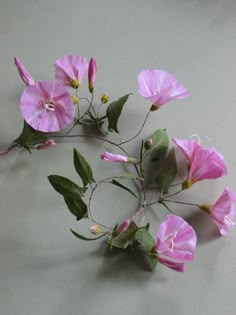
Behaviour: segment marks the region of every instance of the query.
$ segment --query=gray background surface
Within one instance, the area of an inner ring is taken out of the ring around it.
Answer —
[[[0,90],[1,101],[0,114],[0,144],[2,149],[21,132],[22,120],[18,104],[23,85],[13,64],[13,56],[19,56],[36,80],[53,79],[53,63],[59,56],[72,53],[87,56],[96,56],[99,68],[96,92],[98,97],[105,91],[114,99],[128,92],[135,92],[120,121],[121,137],[126,139],[137,131],[149,105],[138,94],[136,75],[145,68],[159,68],[173,73],[191,91],[191,98],[172,102],[159,111],[152,114],[142,135],[149,136],[156,128],[166,128],[170,137],[187,138],[196,133],[203,139],[204,144],[213,145],[224,154],[230,175],[217,181],[208,181],[197,184],[186,196],[185,200],[211,202],[217,198],[227,184],[236,191],[235,137],[236,19],[236,2],[232,0],[204,0],[103,1],[10,0],[6,1],[0,0],[0,41],[1,45]],[[179,274],[160,265],[153,274],[143,269],[139,262],[107,255],[102,242],[88,243],[77,240],[70,234],[69,227],[86,232],[88,228],[81,224],[77,224],[65,208],[62,198],[53,191],[45,177],[51,173],[64,175],[76,180],[72,162],[72,148],[77,147],[86,155],[99,178],[114,174],[114,166],[99,160],[99,154],[110,147],[100,143],[77,140],[59,144],[50,151],[35,152],[32,156],[25,152],[14,152],[6,158],[0,159],[0,313],[4,315],[33,315],[150,314],[203,314],[235,314],[236,246],[235,229],[226,237],[218,237],[214,226],[204,214],[197,214],[194,209],[178,208],[175,213],[182,214],[196,229],[199,236],[195,262],[189,264],[185,274]],[[97,216],[112,224],[133,212],[136,202],[124,193],[107,187],[99,190],[94,202]],[[166,211],[152,208],[147,219],[152,220],[154,236],[160,222],[166,217]],[[128,148],[135,153],[137,142]],[[86,83],[81,89],[86,94]],[[117,164],[116,172],[121,172]]]

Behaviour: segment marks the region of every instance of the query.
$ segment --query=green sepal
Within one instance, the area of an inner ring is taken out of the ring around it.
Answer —
[[[125,186],[117,181],[113,179],[112,180],[110,183],[112,183],[112,184],[121,188],[127,191],[135,197],[137,198],[137,195],[129,188]]]
[[[74,166],[78,174],[81,178],[84,186],[88,185],[87,184],[95,181],[94,179],[92,170],[89,164],[86,160],[80,153],[78,150],[74,149]]]
[[[76,218],[78,221],[84,218],[87,218],[88,216],[88,211],[87,206],[81,198],[70,198],[66,196],[64,196],[64,199],[67,206],[69,210],[72,214],[76,216]]]
[[[65,197],[74,198],[79,198],[83,196],[85,191],[86,191],[86,188],[82,187],[80,187],[75,183],[69,179],[65,177],[57,175],[51,175],[47,177],[50,183],[57,192],[61,194]]]
[[[164,192],[168,185],[172,183],[176,176],[177,172],[177,165],[174,148],[172,148],[166,157],[162,161],[160,165],[160,170],[156,179],[155,180],[155,181],[160,188],[159,190],[163,191]]]
[[[84,236],[83,236],[80,234],[76,232],[71,229],[70,230],[74,236],[76,236],[78,239],[86,241],[92,241],[97,240],[105,236],[107,233],[104,233],[95,238],[88,238]]]
[[[108,130],[110,131],[114,131],[118,133],[119,133],[117,126],[118,120],[121,114],[124,104],[127,102],[128,98],[132,93],[130,93],[119,98],[118,100],[111,103],[110,104],[107,108],[106,113],[108,120]]]

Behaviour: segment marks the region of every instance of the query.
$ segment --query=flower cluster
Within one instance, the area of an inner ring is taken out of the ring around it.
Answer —
[[[58,193],[62,195],[68,209],[78,220],[89,220],[93,223],[88,230],[96,237],[90,238],[71,230],[76,237],[82,240],[95,240],[104,238],[111,249],[115,248],[119,250],[137,250],[137,254],[144,254],[152,271],[158,262],[180,273],[186,270],[186,262],[194,259],[197,240],[197,236],[192,226],[181,217],[173,214],[173,209],[168,205],[176,203],[186,206],[194,206],[208,215],[213,220],[221,235],[226,235],[235,223],[235,213],[234,204],[236,197],[231,188],[226,187],[223,192],[213,204],[206,203],[202,204],[173,200],[172,197],[190,188],[198,182],[211,179],[216,179],[228,174],[224,158],[215,148],[202,146],[199,142],[193,139],[172,139],[175,147],[169,148],[169,139],[165,129],[157,129],[149,139],[143,139],[137,156],[131,155],[123,145],[135,140],[141,133],[150,114],[173,100],[187,98],[190,94],[180,82],[171,74],[158,69],[150,69],[140,72],[138,76],[139,93],[151,103],[140,130],[131,138],[120,142],[115,142],[109,138],[109,132],[118,132],[118,120],[131,94],[127,94],[105,106],[104,105],[109,102],[109,97],[106,93],[100,97],[100,102],[95,104],[94,95],[97,72],[97,62],[93,56],[88,63],[85,57],[74,55],[62,56],[55,61],[55,80],[35,81],[25,67],[17,57],[14,60],[20,75],[26,86],[20,98],[20,109],[25,122],[21,135],[5,150],[0,155],[6,155],[15,147],[26,148],[29,152],[33,149],[39,150],[52,148],[60,138],[94,138],[99,141],[103,141],[113,147],[112,152],[107,151],[99,155],[102,161],[125,163],[131,169],[128,173],[124,173],[96,181],[91,166],[82,154],[74,148],[74,167],[82,182],[80,185],[63,176],[55,175],[48,176],[49,182]],[[109,226],[97,220],[92,211],[91,201],[98,186],[108,182],[136,197],[138,195],[124,181],[138,181],[142,203],[130,216],[126,215],[124,221],[113,226]],[[171,212],[159,226],[155,241],[149,230],[149,222],[144,223],[146,218],[144,214],[150,206],[155,206],[158,210],[163,208]],[[155,161],[159,164],[156,176],[153,182],[159,198],[153,201],[146,198],[148,189],[146,166],[144,160],[156,168]],[[175,149],[181,151],[187,163],[186,178],[180,183],[174,183],[179,165],[175,157]],[[98,134],[71,134],[72,129],[81,125],[96,127]],[[86,76],[90,98],[81,96],[79,90]],[[142,224],[137,226],[138,216],[142,216]],[[87,102],[87,107],[81,106],[81,102]],[[68,126],[70,130],[63,130]],[[84,199],[86,193],[89,197]],[[106,111],[101,113],[104,107]]]

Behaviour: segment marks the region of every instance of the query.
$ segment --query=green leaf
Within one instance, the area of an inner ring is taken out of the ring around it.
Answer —
[[[144,142],[142,139],[140,150],[140,162],[141,160],[140,167],[140,173],[143,178],[144,176],[144,171],[143,156],[145,151],[144,146]]]
[[[106,234],[107,233],[102,234],[95,238],[88,238],[84,236],[83,236],[76,232],[71,229],[70,229],[73,234],[73,235],[82,240],[89,241],[97,240],[105,236]]]
[[[157,263],[157,259],[155,254],[151,255],[153,254],[145,254],[145,259],[151,271],[154,271],[156,267]]]
[[[13,141],[13,142],[18,144],[30,151],[30,146],[40,142],[45,142],[48,138],[49,140],[50,135],[49,133],[41,132],[34,129],[24,121],[24,124],[22,132],[18,138]]]
[[[150,233],[146,230],[146,227],[143,228],[138,230],[135,235],[135,238],[142,250],[146,251],[150,251],[155,245],[155,242],[153,238]]]
[[[93,177],[92,169],[91,168],[89,164],[83,156],[75,149],[74,150],[74,166],[77,172],[81,178],[84,186],[88,185],[87,184],[95,181]]]
[[[177,172],[177,165],[174,148],[172,148],[164,160],[162,161],[160,166],[160,170],[156,179],[155,180],[156,182],[160,187],[162,191],[175,179]]]
[[[118,120],[121,114],[124,104],[127,102],[128,98],[131,94],[127,94],[120,98],[118,100],[111,103],[110,104],[107,108],[106,113],[108,120],[108,130],[110,131],[114,131],[118,133],[119,133],[117,126]]]
[[[47,177],[49,178],[48,179],[51,184],[56,191],[61,194],[65,197],[73,198],[77,198],[82,197],[86,189],[80,187],[72,181],[65,177],[57,175],[51,175]]]
[[[112,184],[117,186],[127,191],[135,197],[137,198],[137,196],[132,190],[125,186],[121,184],[117,181],[113,179],[110,183],[112,183]]]
[[[127,180],[139,180],[143,181],[144,179],[144,178],[137,176],[134,175],[129,173],[125,173],[114,177],[115,178]]]
[[[168,135],[167,134],[165,130],[166,129],[159,129],[155,131],[151,138],[152,140],[152,144],[148,149],[144,146],[143,150],[143,154],[146,153],[150,153],[151,155],[152,161],[156,161],[162,159],[166,154],[168,149],[169,143]]]
[[[88,215],[87,206],[81,198],[73,198],[73,199],[66,196],[64,196],[65,203],[66,203],[68,208],[73,215],[75,215],[77,220],[80,220],[87,217]]]
[[[138,228],[136,224],[132,221],[129,226],[127,230],[119,234],[113,238],[109,240],[109,244],[113,247],[124,249],[126,249],[128,246],[132,245],[135,240],[135,234]]]

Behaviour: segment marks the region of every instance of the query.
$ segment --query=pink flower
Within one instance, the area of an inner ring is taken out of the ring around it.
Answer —
[[[221,195],[216,202],[212,205],[204,205],[200,208],[207,212],[211,217],[217,225],[221,235],[226,235],[231,228],[235,225],[235,209],[233,204],[236,200],[236,196],[230,188],[226,187]]]
[[[71,123],[74,117],[75,113],[75,107],[69,94],[66,90],[64,86],[59,82],[51,81],[38,81],[35,85],[31,85],[25,88],[21,96],[20,103],[20,108],[23,116],[27,123],[33,128],[40,131],[45,132],[55,132],[61,130]]]
[[[55,74],[56,80],[60,81],[66,86],[72,87],[76,89],[81,85],[83,78],[87,73],[88,69],[88,64],[85,57],[74,55],[68,55],[66,56],[61,57],[54,62],[55,70]]]
[[[215,148],[207,148],[200,145],[194,140],[181,140],[173,139],[173,140],[189,162],[189,172],[187,180],[183,184],[183,189],[189,188],[195,183],[202,180],[207,179],[215,179],[227,175],[227,168],[224,161],[224,157],[218,152],[217,152]]]
[[[27,86],[30,85],[34,85],[35,83],[34,79],[32,77],[24,66],[19,59],[15,57],[14,60],[16,66],[21,77],[23,81]]]
[[[185,271],[186,267],[184,261],[192,261],[194,258],[196,243],[197,239],[196,234],[192,227],[184,220],[180,217],[173,215],[168,215],[166,220],[160,225],[157,235],[157,241],[155,247],[158,256],[157,258],[159,262],[174,270],[181,272]]]
[[[184,98],[190,95],[190,94],[177,80],[173,75],[164,71],[158,70],[145,70],[138,74],[139,91],[141,95],[152,102],[154,107],[158,108],[168,102],[177,98]]]
[[[100,156],[101,159],[106,161],[117,162],[128,162],[129,160],[130,159],[126,156],[115,154],[113,154],[109,152],[106,152],[101,155]]]
[[[88,76],[89,90],[92,94],[93,93],[95,80],[96,79],[97,67],[96,59],[93,56],[90,60],[88,70]]]
[[[120,224],[119,226],[118,224],[117,231],[119,233],[125,232],[128,228],[130,224],[131,220],[129,219],[127,219]]]
[[[53,140],[48,140],[46,141],[42,144],[36,147],[36,149],[40,150],[45,149],[47,149],[51,147],[56,145],[55,141]]]

